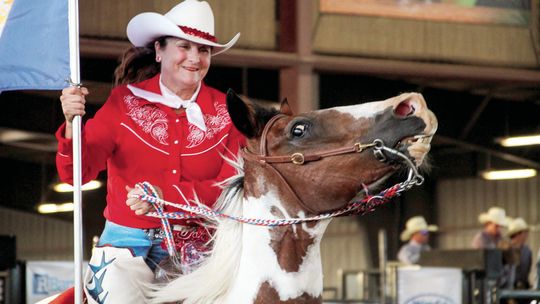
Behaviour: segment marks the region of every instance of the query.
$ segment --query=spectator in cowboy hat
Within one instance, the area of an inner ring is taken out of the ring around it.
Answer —
[[[438,227],[434,225],[428,225],[423,216],[414,216],[407,221],[405,230],[401,233],[400,237],[401,241],[406,242],[400,249],[398,253],[398,260],[403,263],[408,265],[417,263],[421,256],[421,252],[431,250],[431,248],[428,244],[429,238],[429,233],[437,231]]]
[[[82,180],[86,182],[96,177],[100,171],[107,169],[107,205],[105,210],[106,224],[92,255],[85,280],[85,293],[90,303],[107,301],[107,303],[141,303],[140,286],[153,282],[155,268],[170,258],[179,259],[173,261],[183,273],[189,272],[204,256],[210,236],[205,228],[184,219],[171,220],[172,229],[162,228],[160,219],[144,215],[155,208],[139,198],[145,189],[168,201],[180,204],[190,204],[195,200],[211,207],[222,191],[218,184],[238,173],[223,157],[234,158],[246,140],[232,124],[226,105],[226,95],[202,82],[210,67],[212,57],[229,49],[239,39],[239,33],[222,45],[214,35],[214,17],[211,7],[206,1],[185,0],[166,13],[145,12],[133,17],[127,26],[127,37],[133,46],[125,52],[115,72],[115,87],[107,100],[97,113],[84,124],[82,135]],[[72,123],[75,116],[85,114],[85,96],[89,93],[87,89],[73,86],[63,90],[61,98],[63,112],[66,121],[56,133],[58,141],[57,167],[62,181],[69,182],[73,180]],[[139,185],[143,181],[149,181],[152,187]]]
[[[529,274],[531,270],[532,262],[532,251],[526,243],[528,237],[529,227],[523,218],[517,218],[510,220],[507,233],[510,239],[510,246],[512,250],[516,252],[517,257],[515,265],[515,274],[513,287],[517,289],[527,289],[531,287],[529,280]]]
[[[484,225],[483,230],[477,233],[474,237],[472,241],[472,247],[478,249],[494,249],[499,247],[503,237],[501,233],[501,228],[508,226],[508,219],[505,210],[499,207],[492,207],[486,212],[480,214],[478,218],[480,223]]]

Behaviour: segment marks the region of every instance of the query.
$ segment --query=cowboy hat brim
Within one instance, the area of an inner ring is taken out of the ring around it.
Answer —
[[[527,226],[523,227],[519,227],[515,229],[509,230],[507,231],[507,235],[509,236],[513,236],[513,235],[523,231],[528,231],[531,229]]]
[[[529,231],[530,228],[528,224],[521,218],[517,218],[515,219],[509,219],[510,223],[509,222],[508,228],[507,235],[511,237],[513,235],[523,231]]]
[[[509,223],[509,219],[510,218],[506,217],[503,219],[494,219],[487,213],[483,213],[479,215],[479,221],[481,224],[485,224],[488,222],[492,222],[500,226],[507,227]]]
[[[435,232],[438,231],[438,226],[434,225],[429,225],[426,227],[421,227],[417,229],[405,230],[401,233],[400,237],[401,241],[405,241],[404,242],[409,240],[413,234],[419,231],[426,230],[431,232]]]
[[[158,38],[164,36],[169,36],[176,37],[204,45],[210,46],[213,48],[212,55],[213,56],[224,52],[234,45],[240,37],[240,33],[237,33],[227,44],[219,44],[206,39],[187,34],[184,32],[175,24],[166,17],[160,14],[152,12],[147,12],[134,16],[127,26],[127,37],[132,44],[137,47],[144,47]]]

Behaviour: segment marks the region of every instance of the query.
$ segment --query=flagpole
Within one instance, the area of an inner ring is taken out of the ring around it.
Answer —
[[[83,303],[83,281],[82,277],[83,259],[82,204],[82,189],[81,166],[81,116],[76,116],[73,121],[72,125],[73,131],[73,185],[74,189],[73,193],[74,207],[73,216],[74,236],[74,293],[75,291],[74,303],[79,304]],[[79,17],[78,0],[68,0],[69,30],[70,66],[70,72],[71,82],[76,85],[80,84],[79,35]]]

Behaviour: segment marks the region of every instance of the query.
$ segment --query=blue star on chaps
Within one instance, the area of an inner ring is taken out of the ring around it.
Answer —
[[[92,296],[92,298],[100,304],[104,304],[107,297],[108,293],[107,291],[100,301],[100,296],[104,291],[102,286],[102,282],[105,276],[107,270],[105,269],[100,277],[98,277],[98,273],[110,264],[116,259],[114,258],[107,262],[105,260],[105,252],[102,252],[102,257],[100,265],[93,265],[89,264],[89,267],[92,272],[92,277],[88,285],[93,285],[95,286],[91,289],[87,286],[88,293]]]

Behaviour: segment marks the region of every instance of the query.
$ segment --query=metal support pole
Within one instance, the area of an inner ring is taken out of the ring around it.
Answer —
[[[378,233],[378,247],[379,259],[380,281],[380,304],[386,304],[386,274],[387,254],[386,256],[387,248],[387,238],[385,230],[381,229]]]

